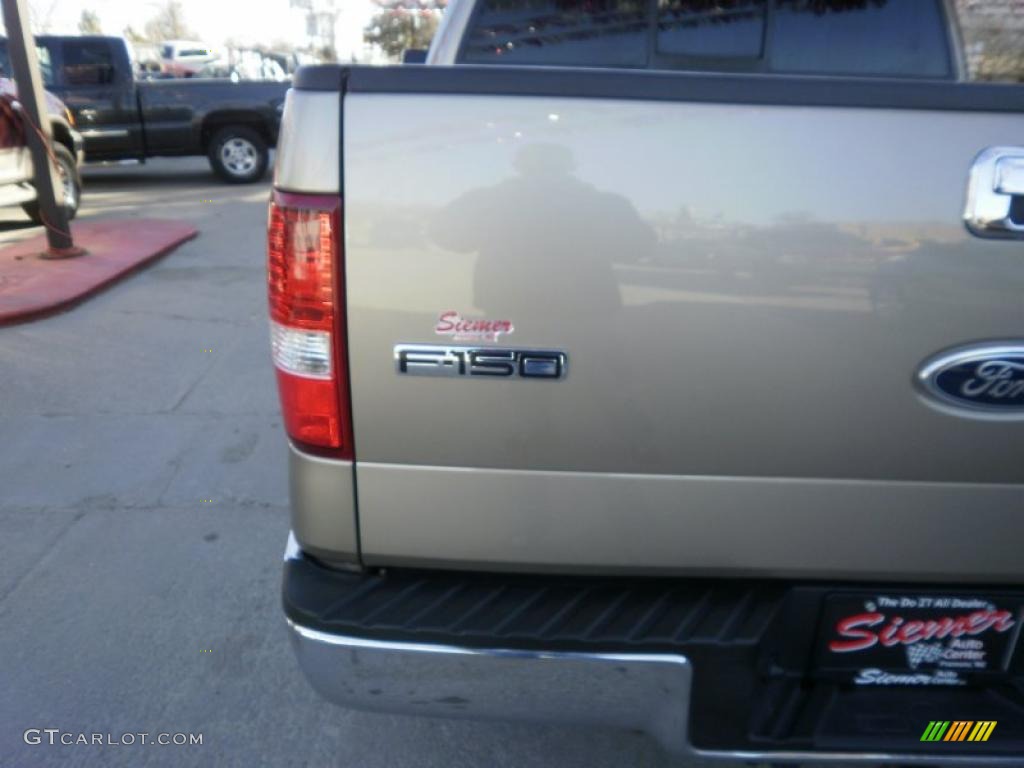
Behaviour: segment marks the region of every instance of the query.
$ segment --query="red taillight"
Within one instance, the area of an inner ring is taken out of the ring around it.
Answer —
[[[275,191],[270,204],[268,223],[268,291],[272,349],[286,433],[301,446],[343,458],[354,458],[348,391],[344,295],[340,199],[332,197],[297,195]]]

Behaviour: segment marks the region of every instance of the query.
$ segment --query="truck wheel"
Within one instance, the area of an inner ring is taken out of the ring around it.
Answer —
[[[217,175],[229,183],[249,183],[261,179],[265,174],[269,161],[269,151],[266,143],[258,132],[245,126],[227,126],[217,131],[211,139],[208,155],[211,166]]]
[[[79,207],[81,195],[81,179],[74,155],[63,145],[55,144],[53,150],[56,157],[59,176],[63,189],[64,207],[69,221],[74,218]],[[40,225],[44,223],[40,205],[38,199],[23,204],[23,210],[35,224]]]

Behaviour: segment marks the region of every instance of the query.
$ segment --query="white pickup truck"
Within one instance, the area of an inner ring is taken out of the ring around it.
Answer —
[[[374,69],[324,65],[299,70],[286,100],[268,226],[268,280],[273,353],[290,450],[292,530],[285,563],[284,608],[301,667],[317,691],[346,706],[431,715],[587,723],[644,729],[675,755],[755,761],[1024,765],[1024,335],[1024,86],[970,82],[951,5],[935,0],[735,0],[480,0],[451,4],[426,65]]]

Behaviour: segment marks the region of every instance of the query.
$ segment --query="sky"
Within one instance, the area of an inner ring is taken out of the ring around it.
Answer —
[[[229,37],[247,44],[268,43],[288,37],[288,30],[301,30],[301,12],[290,9],[290,0],[180,0],[187,24],[197,32],[201,41],[217,47]],[[49,32],[55,34],[77,34],[79,20],[83,9],[89,9],[98,14],[105,34],[120,35],[127,24],[140,31],[163,4],[157,0],[27,0],[31,13],[36,16],[35,28],[38,33],[41,21],[48,19]],[[338,43],[339,55],[361,47],[363,30],[374,8],[370,0],[334,0],[334,6],[340,9]]]

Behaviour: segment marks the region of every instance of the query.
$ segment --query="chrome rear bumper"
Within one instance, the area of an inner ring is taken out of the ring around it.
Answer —
[[[686,751],[685,739],[692,665],[683,656],[666,655],[547,653],[500,650],[484,650],[367,640],[331,635],[289,623],[292,642],[302,669],[311,685],[329,701],[358,709],[417,715],[615,726],[646,731],[672,753]]]
[[[1021,766],[1020,758],[981,756],[926,757],[911,755],[831,753],[715,752],[694,749],[687,736],[692,666],[683,655],[593,654],[470,649],[447,646],[378,641],[333,635],[302,627],[288,620],[292,644],[302,670],[312,687],[329,701],[353,709],[424,716],[621,727],[646,731],[670,754],[706,760],[882,764],[896,761],[909,765],[976,766]]]

